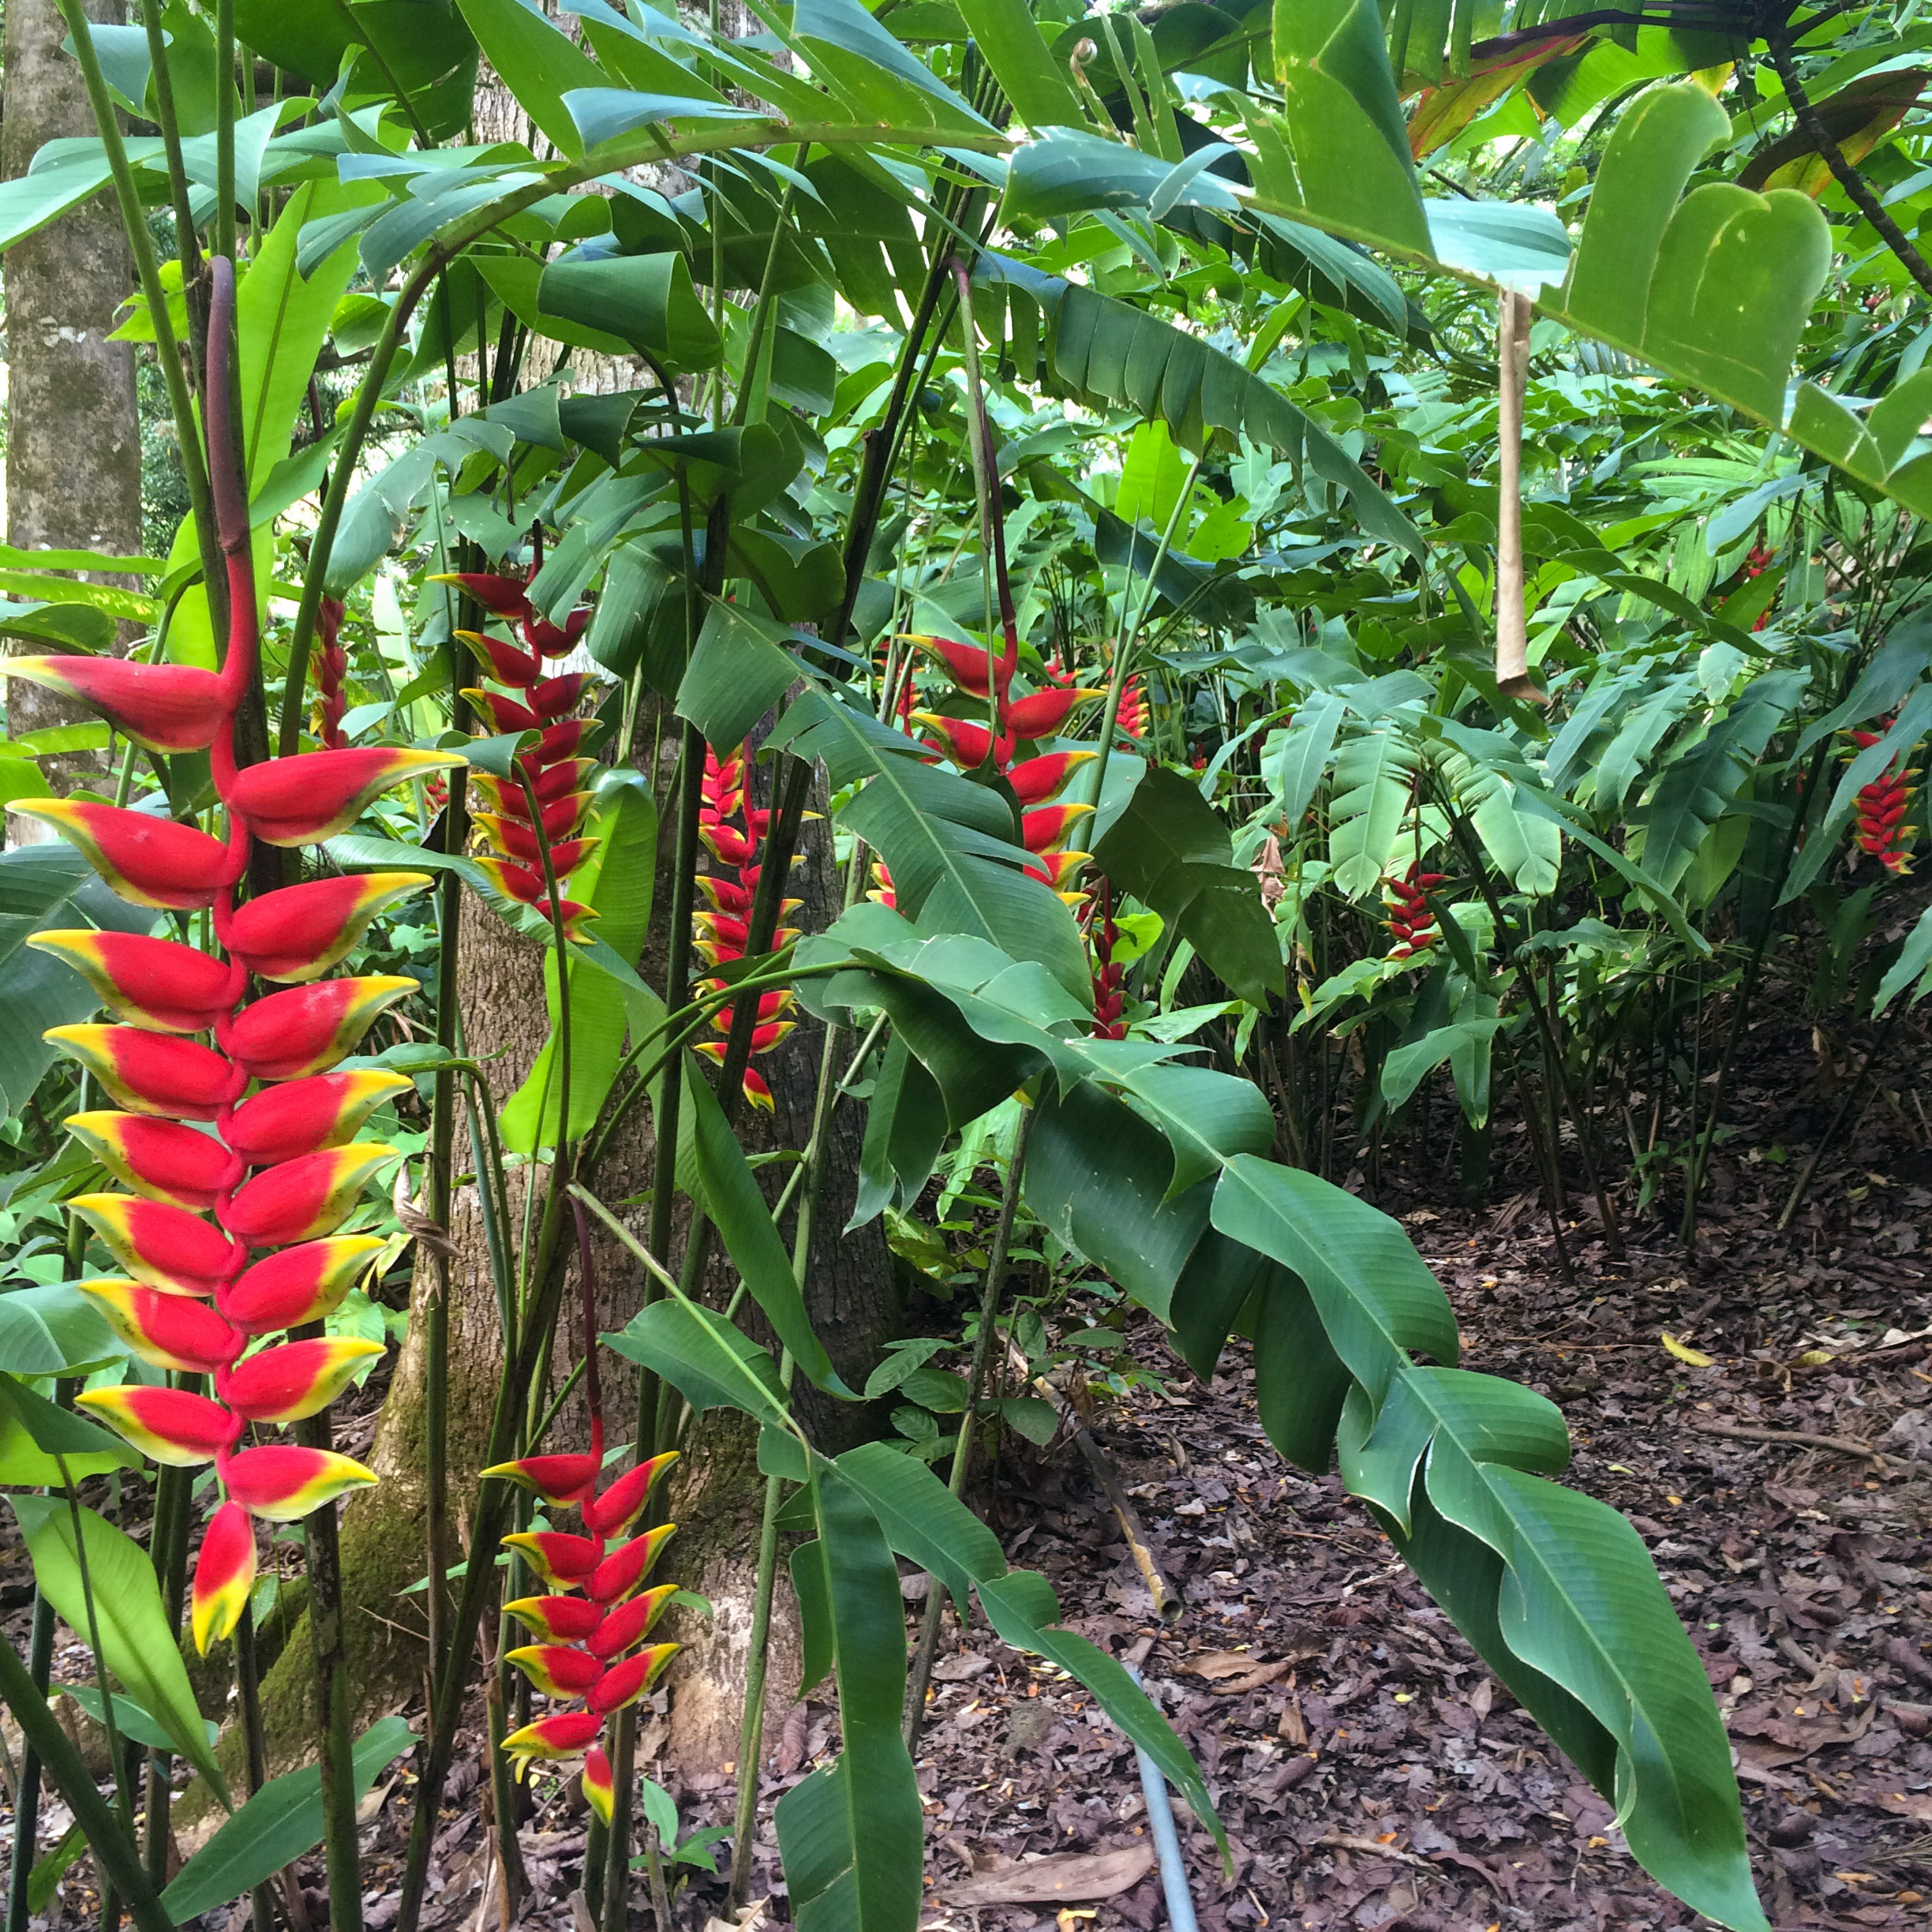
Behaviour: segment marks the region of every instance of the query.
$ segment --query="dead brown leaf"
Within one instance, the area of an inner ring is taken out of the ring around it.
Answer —
[[[984,1870],[972,1878],[940,1888],[936,1896],[941,1903],[954,1907],[977,1907],[1019,1903],[1045,1903],[1106,1899],[1129,1889],[1155,1867],[1155,1856],[1151,1846],[1144,1844],[1098,1852],[1054,1855]]]

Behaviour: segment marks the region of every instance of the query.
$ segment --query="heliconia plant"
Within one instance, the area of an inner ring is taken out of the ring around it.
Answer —
[[[1910,802],[1918,788],[1911,781],[1920,774],[1902,755],[1881,776],[1860,788],[1855,800],[1855,841],[1859,851],[1876,859],[1887,871],[1900,877],[1909,874],[1915,830],[1906,822]],[[1878,729],[1853,729],[1846,734],[1859,752],[1878,743],[1885,736],[1891,721],[1879,721]]]
[[[694,913],[694,948],[715,968],[744,957],[764,847],[773,814],[770,808],[752,807],[745,792],[748,756],[742,746],[724,761],[707,747],[701,785],[698,837],[713,863],[713,869],[698,875],[695,883],[710,903]],[[784,1018],[795,998],[788,988],[759,994],[750,1049],[754,1056],[772,1051],[792,1030],[793,1023]],[[713,1013],[712,1024],[719,1037],[693,1043],[693,1050],[722,1065],[735,1007],[728,1005]],[[769,1110],[775,1106],[771,1090],[762,1075],[747,1065],[743,1077],[743,1097],[755,1106]],[[781,926],[773,932],[773,947],[780,949],[797,938],[796,930]],[[700,991],[722,994],[727,983],[716,978],[700,982]],[[802,902],[788,897],[781,901],[781,919]]]
[[[4,668],[89,704],[136,743],[170,754],[208,751],[227,837],[142,812],[88,801],[30,800],[31,814],[79,848],[113,890],[140,906],[208,912],[222,957],[171,940],[84,930],[45,931],[30,941],[80,972],[114,1019],[55,1028],[47,1037],[91,1072],[116,1106],[76,1112],[65,1125],[123,1190],[80,1194],[67,1202],[125,1275],[80,1284],[136,1357],[196,1384],[95,1388],[78,1398],[144,1454],[167,1466],[212,1465],[221,1500],[204,1537],[192,1586],[191,1629],[199,1650],[231,1634],[251,1597],[257,1556],[253,1521],[294,1522],[376,1477],[361,1463],[327,1448],[254,1440],[254,1432],[316,1415],[381,1349],[346,1336],[269,1339],[332,1312],[374,1260],[380,1240],[337,1233],[373,1178],[402,1157],[394,1148],[354,1137],[376,1106],[411,1084],[399,1073],[336,1070],[377,1016],[417,984],[395,975],[325,979],[382,908],[430,882],[420,873],[318,878],[235,902],[255,843],[292,848],[320,843],[348,826],[382,790],[464,761],[447,751],[333,748],[238,769],[234,721],[256,676],[258,639],[247,514],[232,453],[228,376],[234,297],[233,264],[213,260],[206,421],[219,534],[227,567],[230,633],[220,671],[84,658],[16,659]],[[337,609],[322,653],[324,738],[340,735],[329,681]],[[288,987],[249,1001],[250,975]]]

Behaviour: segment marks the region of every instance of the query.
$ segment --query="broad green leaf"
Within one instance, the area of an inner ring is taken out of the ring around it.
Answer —
[[[124,1533],[87,1508],[78,1511],[84,1545],[76,1543],[73,1520],[66,1496],[13,1494],[8,1496],[29,1548],[36,1582],[68,1626],[84,1637],[90,1629],[78,1552],[84,1546],[88,1578],[106,1669],[167,1732],[176,1753],[189,1761],[227,1804],[226,1782],[208,1748],[205,1732],[148,1554]]]
[[[1025,0],[960,0],[960,11],[974,40],[1021,122],[1035,130],[1055,125],[1073,127],[1084,125],[1086,118],[1062,66],[1052,58],[1045,39]]]
[[[25,1488],[61,1488],[68,1481],[117,1469],[140,1467],[140,1457],[118,1436],[66,1409],[59,1407],[11,1375],[0,1374],[0,1483]]]
[[[13,1376],[35,1377],[58,1375],[124,1357],[127,1352],[92,1302],[69,1282],[0,1292],[0,1372]]]
[[[152,1749],[171,1754],[175,1747],[166,1730],[143,1709],[125,1694],[116,1693],[111,1706],[116,1727],[124,1735]],[[107,1709],[97,1687],[88,1685],[73,1684],[62,1687],[63,1694],[71,1699],[96,1723],[104,1724]],[[202,1720],[208,1744],[212,1750],[219,1741],[221,1729],[212,1720]]]
[[[246,1893],[321,1843],[324,1825],[320,1766],[311,1765],[271,1779],[223,1825],[182,1867],[163,1894],[163,1903],[178,1923],[185,1923]],[[380,1720],[356,1741],[353,1751],[354,1783],[358,1801],[366,1795],[384,1767],[419,1742],[403,1718],[393,1716]]]
[[[651,1369],[677,1388],[695,1413],[720,1406],[739,1409],[765,1425],[785,1429],[785,1412],[777,1368],[769,1355],[717,1314],[681,1301],[668,1298],[648,1305],[621,1332],[605,1334],[601,1340],[618,1353]]]
[[[750,731],[801,676],[800,665],[779,640],[789,635],[782,627],[720,601],[708,608],[688,665],[677,687],[677,713],[698,726],[715,751],[727,756],[743,743]]]
[[[784,1348],[814,1385],[837,1395],[849,1395],[811,1326],[796,1275],[769,1207],[709,1084],[687,1059],[684,1105],[691,1112],[695,1159],[703,1201],[739,1273]]]
[[[913,1766],[899,1728],[905,1687],[905,1630],[897,1570],[886,1537],[860,1493],[833,1466],[822,1467],[814,1485],[826,1608],[831,1628],[842,1738],[841,1756],[830,1769],[814,1772],[779,1799],[774,1818],[795,1919],[802,1932],[904,1932],[919,1919],[923,1865],[923,1814]]]
[[[1417,756],[1395,728],[1383,728],[1347,740],[1335,761],[1330,818],[1329,850],[1336,888],[1354,900],[1376,891],[1394,864],[1403,823],[1409,809]]]
[[[545,268],[537,287],[537,307],[541,313],[586,326],[629,343],[683,373],[713,367],[719,359],[721,346],[715,324],[693,287],[690,268],[683,254],[667,253],[555,261]]]
[[[563,98],[570,90],[603,88],[608,78],[571,38],[525,0],[457,0],[462,14],[496,73],[513,77],[516,102],[560,153],[574,159],[583,153],[585,144]]]

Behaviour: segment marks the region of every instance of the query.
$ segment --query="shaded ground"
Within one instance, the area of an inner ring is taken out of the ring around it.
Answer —
[[[1402,1215],[1457,1307],[1471,1367],[1518,1378],[1562,1405],[1578,1443],[1573,1481],[1625,1511],[1645,1540],[1702,1652],[1737,1751],[1760,1888],[1780,1930],[1914,1924],[1932,1915],[1932,1286],[1918,1264],[1932,1200],[1932,1126],[1920,1129],[1914,1083],[1929,1055],[1908,1028],[1844,1154],[1827,1157],[1789,1236],[1773,1230],[1795,1166],[1844,1095],[1792,1044],[1745,1071],[1694,1262],[1660,1223],[1646,1222],[1616,1264],[1586,1225],[1572,1230],[1579,1284],[1562,1284],[1543,1210],[1526,1191],[1475,1211],[1447,1208],[1436,1166],[1413,1188],[1392,1161],[1381,1204]],[[1010,1558],[1045,1571],[1077,1627],[1120,1653],[1146,1642],[1148,1686],[1199,1757],[1236,1851],[1226,1878],[1204,1833],[1183,1822],[1195,1895],[1206,1932],[1271,1926],[1409,1932],[1627,1932],[1694,1922],[1629,1859],[1600,1799],[1513,1706],[1337,1483],[1286,1469],[1253,1421],[1251,1376],[1237,1344],[1211,1389],[1194,1382],[1147,1323],[1128,1338],[1156,1380],[1095,1415],[1186,1612],[1160,1631],[1114,1519],[1071,1450],[1005,1466],[990,1514]],[[1005,1650],[979,1624],[948,1633],[919,1762],[930,1822],[929,1928],[1046,1929],[1058,1907],[955,1903],[964,1881],[1041,1854],[1123,1854],[1130,1872],[1148,1842],[1133,1754],[1077,1686]],[[459,1763],[439,1837],[430,1926],[493,1925],[479,1740]],[[553,1785],[522,1839],[535,1892],[519,1923],[565,1928],[583,1847],[581,1800]],[[369,1807],[365,1833],[367,1924],[392,1923],[410,1780],[403,1765]],[[837,1739],[831,1709],[813,1701],[773,1741],[764,1807]],[[1156,1926],[1166,1911],[1151,1874],[1060,1921],[1060,1932]],[[730,1783],[724,1769],[671,1783],[687,1832],[724,1821]],[[722,1883],[697,1871],[678,1899],[679,1925],[698,1932],[723,1901]],[[83,1863],[39,1923],[79,1925],[98,1910]],[[24,1561],[0,1548],[0,1608],[24,1648]],[[784,1919],[767,1823],[755,1889]],[[312,1923],[329,1923],[314,1860],[302,1868]],[[1788,1440],[1801,1434],[1872,1446],[1875,1457]],[[1779,1432],[1774,1442],[1717,1433],[1737,1428]],[[1709,1367],[1667,1351],[1666,1331]],[[66,1822],[50,1808],[43,1849]],[[649,1923],[640,1878],[633,1923]]]

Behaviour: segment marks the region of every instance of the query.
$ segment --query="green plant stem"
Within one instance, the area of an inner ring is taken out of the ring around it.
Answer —
[[[213,253],[234,261],[237,250],[235,146],[236,48],[234,0],[217,0],[215,10],[216,188]]]
[[[124,1901],[140,1932],[174,1932],[174,1923],[148,1878],[132,1839],[110,1807],[103,1799],[78,1752],[54,1716],[43,1691],[9,1642],[0,1642],[0,1695],[21,1727],[25,1741],[75,1817],[107,1885]],[[14,1883],[24,1891],[25,1874],[17,1873]]]
[[[188,381],[168,309],[152,238],[82,0],[58,0],[82,73],[115,190],[117,203],[154,327],[155,357],[167,387],[184,477],[195,525],[204,584],[213,612],[225,611],[225,575],[215,530],[213,500]]]
[[[143,0],[142,13],[155,95],[156,121],[167,162],[189,331],[191,369],[206,367],[207,290],[202,285],[202,264],[197,232],[193,221],[182,152],[159,0]]]
[[[743,1713],[729,1893],[734,1911],[742,1909],[749,1896],[763,1733],[771,1612],[774,1597],[781,1500],[779,1478],[767,1478],[762,1511]],[[828,1025],[823,1041],[814,1115],[804,1159],[796,1176],[801,1191],[791,1256],[793,1273],[803,1291],[807,1286],[825,1146],[833,1112],[845,1083],[837,1076],[837,1061],[843,1029],[836,1024]],[[788,1351],[781,1358],[781,1383],[789,1395],[795,1366]]]
[[[966,1405],[954,1445],[948,1488],[955,1497],[963,1497],[970,1477],[979,1406],[985,1384],[1006,1271],[1006,1261],[1024,1181],[1026,1155],[1037,1107],[1024,1106],[1002,1192],[1000,1211],[982,1290]],[[907,1750],[915,1750],[923,1720],[924,1706],[940,1637],[945,1593],[936,1578],[930,1578],[908,1689],[904,1724]],[[962,1622],[969,1612],[968,1604],[957,1605]]]
[[[1775,1226],[1778,1234],[1786,1232],[1800,1206],[1825,1152],[1833,1145],[1854,1103],[1864,1091],[1868,1080],[1875,1089],[1879,1084],[1874,1069],[1883,1064],[1900,1015],[1905,1010],[1903,1004],[1895,1005],[1857,1075],[1851,1080],[1839,1106],[1796,1178]]]
[[[252,1600],[243,1607],[234,1634],[237,1688],[245,1743],[246,1787],[251,1795],[267,1784],[268,1773]],[[250,1895],[253,1932],[273,1932],[274,1917],[270,1888],[265,1881],[253,1889]]]

